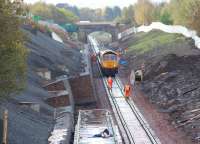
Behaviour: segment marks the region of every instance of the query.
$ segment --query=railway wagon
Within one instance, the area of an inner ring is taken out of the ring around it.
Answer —
[[[118,63],[119,59],[118,61],[118,57],[117,53],[111,50],[102,50],[104,51],[100,51],[100,64],[102,72],[104,76],[114,76],[118,73],[118,69],[119,65]]]

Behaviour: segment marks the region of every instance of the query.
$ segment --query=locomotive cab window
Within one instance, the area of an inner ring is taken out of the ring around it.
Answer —
[[[117,60],[117,56],[113,54],[106,54],[103,56],[103,60]]]

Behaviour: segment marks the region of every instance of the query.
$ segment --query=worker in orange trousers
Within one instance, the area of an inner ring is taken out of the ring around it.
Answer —
[[[112,87],[113,81],[111,76],[109,76],[107,81],[108,83],[108,87],[111,91]]]
[[[124,94],[125,98],[129,98],[131,94],[131,86],[128,84],[127,83],[124,87]]]

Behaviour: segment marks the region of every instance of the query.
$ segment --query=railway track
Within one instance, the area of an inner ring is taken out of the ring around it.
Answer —
[[[143,117],[134,103],[131,99],[127,99],[124,97],[123,88],[122,84],[118,77],[113,78],[113,85],[112,90],[108,89],[107,77],[103,77],[103,75],[101,71],[99,63],[96,64],[98,64],[98,68],[104,84],[108,97],[118,124],[120,130],[125,143],[128,144],[161,144],[161,143],[154,133],[150,128],[148,124]],[[95,48],[93,51],[95,52]]]
[[[153,144],[160,144],[160,142],[158,138],[156,137],[154,133],[150,128],[148,124],[140,112],[137,107],[132,100],[126,99],[124,98],[129,106],[132,112],[132,114],[134,114],[141,127],[144,131],[147,137],[147,140],[149,137],[150,142]],[[118,77],[115,77],[115,80],[118,86],[118,87],[121,91],[123,94],[123,89],[122,84]]]
[[[116,118],[121,131],[126,132],[122,134],[125,143],[130,144],[160,144],[160,142],[153,132],[151,130],[141,114],[135,105],[131,100],[124,98],[123,91],[123,89],[120,81],[117,77],[113,79],[113,86],[112,90],[109,90],[107,84],[107,78],[103,77],[103,80],[104,86],[107,92],[108,96],[110,102]]]

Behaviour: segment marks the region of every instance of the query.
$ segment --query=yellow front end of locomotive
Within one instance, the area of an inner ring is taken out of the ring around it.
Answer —
[[[108,69],[117,68],[118,66],[118,65],[117,61],[109,60],[105,61],[102,62],[102,67]]]

